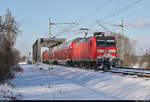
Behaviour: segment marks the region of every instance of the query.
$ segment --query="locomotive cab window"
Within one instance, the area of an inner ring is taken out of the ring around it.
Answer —
[[[96,42],[97,46],[105,46],[105,40],[101,39],[98,39]]]
[[[114,38],[96,38],[96,42],[97,46],[115,46],[115,42]]]

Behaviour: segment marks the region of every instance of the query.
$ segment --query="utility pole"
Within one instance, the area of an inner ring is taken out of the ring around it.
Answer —
[[[50,17],[49,19],[49,32],[48,36],[49,34],[49,38],[54,38],[50,35],[52,35],[52,25],[63,24],[76,24],[74,23],[52,23]],[[48,54],[49,56],[49,69],[52,69],[52,60],[50,63],[50,53]],[[49,53],[50,51],[50,46],[49,48]],[[51,63],[51,68],[50,66]],[[55,34],[55,36],[56,36],[56,35]]]
[[[52,63],[50,61],[50,46],[49,48],[49,53],[48,51],[49,59],[49,69],[48,70],[52,69]],[[49,17],[49,38],[51,38],[51,19]],[[50,65],[51,63],[51,67]]]
[[[124,50],[123,48],[123,44],[127,44],[126,43],[125,39],[121,39],[120,37],[120,41],[119,45],[120,49],[120,53],[119,56],[120,54],[120,59],[124,61],[125,61],[125,57],[126,49],[126,45],[124,46]],[[118,24],[116,25],[115,23],[115,26],[117,26],[121,27],[121,34],[124,35],[124,20],[122,18],[121,23],[122,24]],[[122,64],[122,61],[121,62]]]
[[[122,18],[121,23],[122,33],[124,36],[124,20]]]
[[[123,59],[123,61],[125,61],[125,57],[126,57],[126,39],[124,39],[122,40],[122,45],[121,46],[122,49],[121,50],[122,51],[122,59]],[[124,36],[124,20],[123,19],[121,20],[121,25],[120,25],[122,30],[122,35]],[[124,49],[123,49],[123,44],[124,44]],[[123,51],[124,50],[124,51]]]
[[[121,22],[122,23],[115,26],[120,26],[122,31],[122,35],[124,35],[124,20],[122,18]]]
[[[146,54],[145,54],[147,57],[148,53],[147,48],[146,50]]]
[[[51,36],[51,19],[49,17],[49,39]]]
[[[125,62],[126,52],[126,39],[121,39],[121,43],[120,41],[121,45],[120,43],[121,53],[121,58],[123,61],[124,62]],[[122,18],[121,23],[119,26],[120,26],[122,31],[122,35],[124,36],[124,20]],[[124,43],[124,47],[123,45]]]

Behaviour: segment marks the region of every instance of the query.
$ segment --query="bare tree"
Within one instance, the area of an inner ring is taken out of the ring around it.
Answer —
[[[19,51],[13,49],[13,47],[16,41],[16,39],[19,33],[18,25],[16,21],[15,22],[15,17],[13,17],[9,9],[8,8],[6,15],[4,17],[0,16],[0,80],[5,79],[7,78],[5,77],[11,76],[12,70],[12,66],[16,64],[17,62],[18,57],[17,59],[18,55],[19,57]]]
[[[19,33],[17,22],[15,21],[15,17],[13,17],[9,9],[8,8],[6,15],[5,14],[4,28],[4,35],[6,40],[8,44],[8,46],[6,46],[12,48],[16,40],[16,38]]]
[[[21,62],[25,62],[27,57],[26,56],[22,56],[22,58],[21,56],[19,61]]]
[[[140,68],[149,69],[150,69],[150,51],[149,51],[145,50],[147,51],[141,56],[140,62],[139,60]]]
[[[19,62],[20,58],[20,54],[19,50],[18,50],[15,48],[12,49],[13,56],[14,54],[15,62],[13,63],[17,64]]]
[[[125,67],[129,67],[135,64],[136,61],[135,48],[136,41],[134,40],[129,39],[128,37],[119,33],[112,33],[109,35],[114,35],[117,41],[117,48],[119,61],[118,66]]]

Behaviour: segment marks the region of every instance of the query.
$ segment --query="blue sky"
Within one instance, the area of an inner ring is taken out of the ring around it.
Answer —
[[[115,24],[119,24],[122,19],[123,19],[125,23],[124,34],[128,36],[131,39],[133,39],[137,41],[137,52],[139,53],[142,51],[138,49],[144,49],[150,48],[149,43],[150,45],[150,12],[149,14],[150,8],[150,1],[148,0],[0,0],[0,15],[4,15],[5,14],[7,9],[9,8],[14,16],[15,16],[20,26],[20,30],[23,32],[18,36],[17,41],[15,47],[19,49],[21,53],[21,55],[27,55],[28,51],[32,52],[32,45],[38,37],[47,37],[48,29],[48,18],[51,18],[52,22],[59,23],[63,22],[68,23],[66,22],[70,23],[74,22],[79,24],[74,27],[69,31],[64,33],[56,37],[64,37],[68,40],[81,36],[85,36],[77,29],[84,28],[88,28],[92,30],[96,30],[101,29],[99,30],[104,31],[104,29],[98,26],[95,22],[97,20],[103,19],[100,21]],[[62,32],[60,31],[67,26],[75,26],[73,25],[54,25],[56,26],[52,26],[52,36],[56,35],[58,32]],[[103,25],[112,31],[119,32],[121,32],[121,28],[117,27],[107,24],[102,23]]]

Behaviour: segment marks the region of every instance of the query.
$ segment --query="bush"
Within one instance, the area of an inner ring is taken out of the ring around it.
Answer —
[[[14,51],[0,51],[0,80],[2,81],[7,79],[8,78],[13,78],[14,76],[14,72],[12,71],[18,70],[16,71],[20,71],[22,70],[18,67],[20,66],[15,66],[17,67],[13,66],[16,65],[18,63],[17,60],[18,59],[16,55],[16,52]]]
[[[18,65],[17,65],[13,67],[13,70],[17,72],[23,72],[23,69]]]

